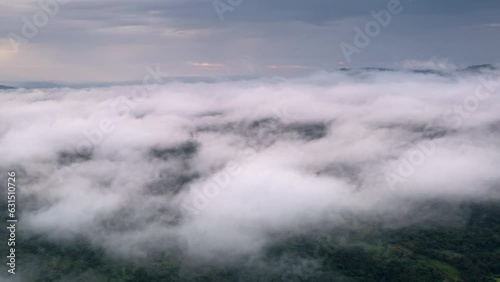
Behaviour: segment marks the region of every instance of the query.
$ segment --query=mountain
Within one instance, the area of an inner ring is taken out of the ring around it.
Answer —
[[[2,85],[0,85],[0,90],[9,90],[14,89],[16,88],[8,86]]]
[[[61,87],[61,85],[57,83],[51,82],[41,81],[37,81],[35,82],[26,82],[21,84],[20,87],[23,88],[29,89],[48,88],[56,88]]]
[[[477,72],[493,70],[493,71],[497,69],[494,65],[490,64],[484,64],[480,65],[473,65],[466,68],[461,71],[470,72]]]

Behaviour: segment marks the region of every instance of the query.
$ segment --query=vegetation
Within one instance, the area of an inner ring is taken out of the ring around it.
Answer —
[[[396,229],[373,227],[355,230],[351,229],[334,230],[326,234],[306,235],[288,234],[269,247],[257,258],[245,258],[229,263],[221,264],[195,261],[183,255],[181,251],[176,252],[151,254],[148,258],[134,259],[117,258],[107,253],[99,247],[94,246],[84,239],[76,239],[70,242],[53,242],[40,235],[27,237],[19,235],[18,254],[19,263],[17,268],[25,281],[121,281],[215,281],[219,282],[232,281],[389,281],[457,281],[490,282],[500,281],[500,203],[468,205],[470,215],[466,223],[460,225],[443,222],[428,224],[422,224]],[[6,247],[2,246],[2,253],[6,252]]]
[[[16,88],[8,86],[2,85],[0,85],[0,90],[9,90],[14,89]]]

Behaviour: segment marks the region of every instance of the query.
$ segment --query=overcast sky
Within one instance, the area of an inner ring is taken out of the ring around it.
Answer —
[[[0,82],[44,80],[75,82],[120,81],[142,79],[146,73],[146,66],[160,64],[162,71],[174,76],[281,75],[344,67],[399,66],[406,61],[446,61],[458,66],[499,62],[498,48],[500,44],[500,0],[401,0],[400,13],[392,14],[388,26],[380,28],[379,34],[373,37],[369,45],[360,49],[347,60],[340,48],[342,42],[354,46],[355,28],[365,29],[366,24],[373,20],[371,11],[388,10],[389,0],[217,0],[216,5],[210,0],[69,0],[54,7],[54,0],[44,0],[40,2],[53,2],[44,10],[36,0],[1,0],[0,5],[0,64]],[[49,19],[44,24],[44,15]],[[36,28],[34,33],[30,25]]]

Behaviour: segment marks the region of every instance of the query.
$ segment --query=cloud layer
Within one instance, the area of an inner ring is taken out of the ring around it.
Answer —
[[[233,256],[256,253],[272,241],[276,234],[300,231],[312,227],[333,228],[373,219],[392,227],[426,219],[426,210],[415,213],[421,203],[431,201],[460,202],[499,198],[500,134],[500,82],[498,70],[483,68],[445,73],[398,71],[359,71],[320,73],[304,78],[283,80],[279,78],[207,83],[170,82],[162,85],[146,85],[85,89],[15,90],[0,92],[0,171],[17,170],[22,200],[20,204],[23,229],[47,234],[53,239],[68,238],[83,235],[113,252],[130,255],[144,255],[155,249],[181,246],[189,255],[200,257]]]

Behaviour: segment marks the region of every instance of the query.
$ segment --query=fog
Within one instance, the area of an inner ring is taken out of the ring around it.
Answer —
[[[81,89],[20,89],[0,92],[0,171],[16,171],[18,180],[20,229],[45,234],[55,241],[83,236],[113,253],[125,256],[144,256],[153,251],[180,248],[192,257],[214,259],[256,254],[281,234],[359,225],[366,221],[380,222],[391,229],[439,215],[439,210],[422,210],[423,203],[436,202],[451,204],[500,198],[500,145],[500,71],[491,68],[465,70],[431,71],[349,70],[317,73],[304,78],[276,78],[196,83],[169,82],[161,85],[144,85]]]

